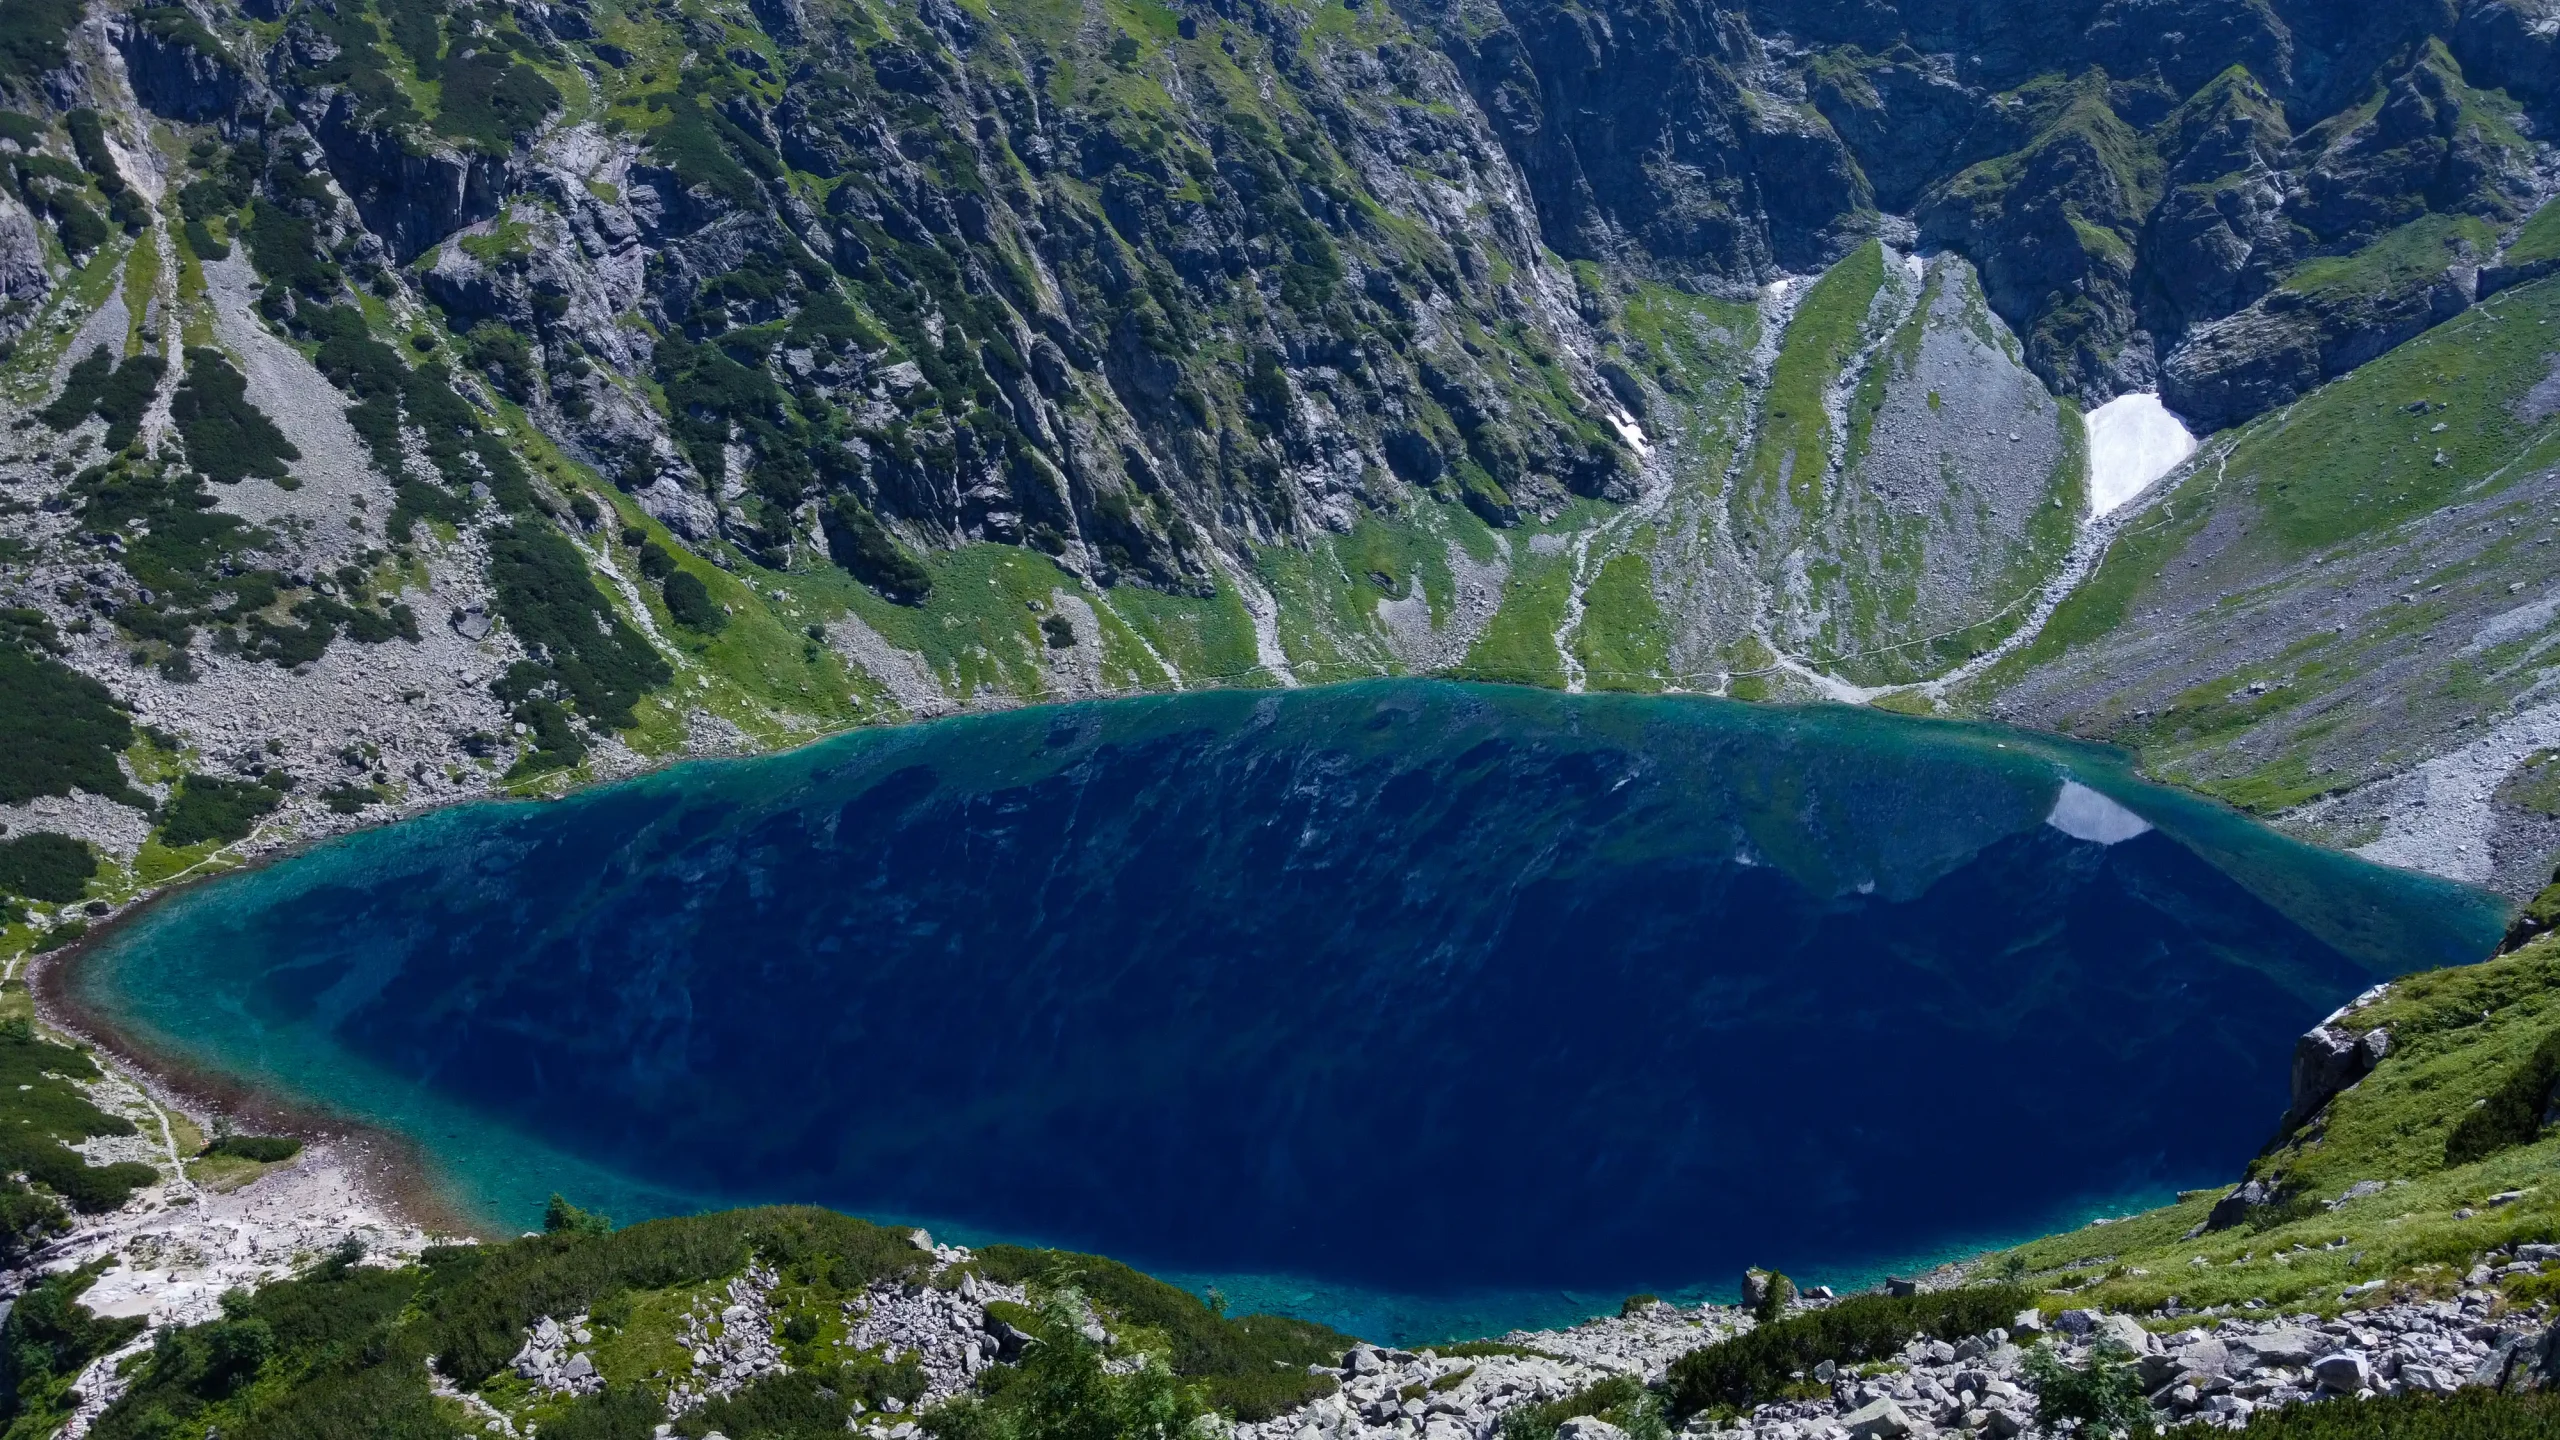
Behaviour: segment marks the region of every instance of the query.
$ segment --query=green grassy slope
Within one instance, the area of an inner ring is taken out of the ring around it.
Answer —
[[[2371,1073],[2298,1130],[2277,1140],[2248,1170],[2285,1196],[2234,1227],[2188,1238],[2225,1190],[2198,1191],[2161,1210],[2035,1241],[1988,1262],[1997,1271],[2013,1256],[2056,1302],[2148,1311],[2174,1297],[2186,1308],[2258,1300],[2285,1309],[2328,1313],[2456,1290],[2478,1256],[2499,1245],[2560,1239],[2560,1194],[2547,1181],[2560,1157],[2560,1133],[2542,1130],[2540,1109],[2486,1154],[2448,1156],[2448,1144],[2480,1107],[2522,1082],[2545,1104],[2554,1079],[2545,1050],[2560,1030],[2560,940],[2545,940],[2481,964],[2410,975],[2339,1023],[2351,1032],[2386,1029],[2391,1051]]]

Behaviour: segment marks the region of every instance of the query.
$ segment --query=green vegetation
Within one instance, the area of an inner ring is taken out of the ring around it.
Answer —
[[[1981,1286],[1903,1296],[1872,1294],[1850,1296],[1829,1307],[1775,1319],[1744,1334],[1700,1348],[1674,1361],[1666,1378],[1674,1408],[1681,1414],[1736,1411],[1779,1397],[1804,1373],[1825,1361],[1844,1366],[1887,1358],[1919,1335],[1954,1340],[2009,1324],[2018,1311],[2034,1304],[2033,1294],[2010,1286]]]
[[[870,511],[844,494],[827,507],[827,548],[852,576],[881,593],[881,598],[905,605],[923,605],[934,589],[934,578]]]
[[[248,838],[259,820],[279,807],[290,780],[273,771],[274,780],[247,781],[191,773],[181,781],[164,810],[159,834],[160,842],[172,848],[185,848],[211,841],[229,843]]]
[[[279,1163],[300,1153],[303,1147],[301,1140],[288,1137],[242,1135],[222,1135],[209,1143],[198,1153],[205,1156],[225,1156],[263,1164]]]
[[[647,690],[665,685],[674,675],[664,658],[617,614],[596,587],[577,548],[546,522],[527,519],[489,531],[489,574],[500,612],[522,643],[546,657],[547,663],[519,660],[492,688],[511,707],[516,720],[531,727],[536,746],[523,762],[530,771],[574,764],[585,752],[585,743],[570,725],[569,706],[595,724],[622,730],[638,723],[633,707]]]
[[[1336,1363],[1352,1340],[1313,1322],[1265,1314],[1225,1318],[1194,1295],[1109,1259],[1066,1252],[999,1245],[977,1250],[975,1264],[990,1279],[1030,1285],[1053,1296],[1070,1289],[1111,1327],[1162,1337],[1171,1373],[1196,1385],[1207,1406],[1242,1420],[1266,1419],[1333,1391],[1333,1377],[1308,1375],[1307,1365]]]
[[[124,450],[138,434],[141,420],[167,369],[164,361],[153,355],[135,355],[117,365],[103,344],[70,369],[63,392],[38,415],[56,431],[68,431],[94,415],[106,421],[105,448],[110,452]]]
[[[2551,1392],[2511,1393],[2473,1387],[2442,1397],[2414,1392],[2347,1403],[2285,1406],[2258,1410],[2235,1432],[2255,1440],[2560,1440],[2560,1395]]]
[[[97,1080],[102,1074],[88,1053],[39,1038],[24,1015],[0,1022],[0,1175],[20,1175],[83,1214],[101,1213],[122,1205],[134,1189],[154,1183],[159,1175],[149,1166],[127,1161],[99,1167],[68,1147],[92,1137],[133,1135],[131,1123],[100,1110],[74,1082]],[[57,1226],[23,1184],[0,1181],[0,1249],[23,1255],[23,1244]]]
[[[1088,1437],[1092,1440],[1177,1440],[1205,1410],[1195,1388],[1182,1384],[1160,1356],[1148,1355],[1137,1368],[1117,1374],[1105,1368],[1103,1350],[1083,1334],[1080,1298],[1070,1288],[1054,1292],[1041,1306],[1037,1332],[1020,1365],[989,1371],[979,1393],[926,1412],[926,1427],[935,1440],[1050,1440],[1054,1437]]]
[[[2502,260],[2507,267],[2520,268],[2560,260],[2560,201],[2548,202],[2518,230]]]
[[[2462,1116],[2445,1141],[2445,1165],[2464,1166],[2537,1139],[2553,1106],[2556,1088],[2560,1088],[2560,1029],[2553,1030],[2522,1065],[2515,1066],[2485,1101]]]
[[[1569,554],[1539,556],[1515,545],[1512,565],[1498,610],[1471,647],[1459,672],[1467,678],[1558,687],[1564,683],[1563,661],[1555,638],[1567,615],[1571,597],[1573,563]]]
[[[2285,275],[2282,288],[2317,301],[2367,300],[2405,292],[2441,280],[2450,266],[2465,259],[2480,263],[2497,250],[2497,229],[2484,220],[2468,215],[2428,214],[2397,228],[2351,255],[2309,260]]]
[[[78,0],[0,0],[0,85],[17,92],[26,92],[44,75],[60,68],[68,61],[67,39],[82,10]]]
[[[662,598],[670,615],[679,624],[709,634],[716,634],[726,626],[729,618],[726,611],[711,599],[707,588],[699,578],[687,571],[677,570],[667,576],[662,589]]]
[[[1584,594],[1584,615],[1572,642],[1589,690],[1659,691],[1670,672],[1670,632],[1653,593],[1654,576],[1651,562],[1644,555],[1630,551],[1612,555],[1602,564]]]
[[[280,480],[288,474],[287,462],[301,457],[274,424],[246,398],[246,380],[218,350],[191,347],[185,351],[186,375],[172,402],[171,416],[184,442],[189,461],[212,482],[236,483],[252,474]]]
[[[0,804],[21,804],[40,796],[68,796],[75,788],[149,810],[153,802],[131,786],[117,760],[135,739],[132,724],[105,687],[51,657],[0,645],[0,733],[12,738],[0,751]]]
[[[2024,1370],[2037,1389],[2037,1418],[2043,1424],[2056,1427],[2075,1421],[2097,1435],[2114,1435],[2149,1427],[2150,1411],[2146,1393],[2131,1350],[2112,1338],[2099,1341],[2083,1365],[2075,1366],[2061,1359],[2049,1344],[2039,1344],[2027,1354]]]
[[[1499,1431],[1500,1440],[1551,1440],[1565,1421],[1582,1416],[1594,1416],[1627,1431],[1631,1440],[1666,1440],[1670,1433],[1662,1412],[1662,1400],[1633,1376],[1614,1376],[1552,1401],[1516,1406],[1503,1414]]]
[[[72,837],[50,832],[37,832],[0,840],[0,893],[51,903],[67,903],[80,900],[97,868],[97,859],[86,843]]]
[[[100,1319],[78,1304],[77,1299],[108,1266],[103,1260],[77,1270],[42,1278],[21,1295],[0,1328],[0,1421],[8,1421],[7,1435],[32,1437],[51,1435],[73,1411],[70,1385],[91,1360],[118,1349],[146,1326],[142,1318]]]
[[[2356,1030],[2387,1029],[2392,1051],[2363,1081],[2338,1095],[2298,1132],[2277,1137],[2248,1170],[2280,1198],[2231,1228],[2190,1237],[2222,1192],[2191,1192],[2176,1204],[2106,1225],[2044,1238],[2010,1252],[2038,1282],[2070,1293],[2070,1301],[2141,1313],[2176,1295],[2192,1308],[2252,1301],[2318,1312],[2451,1292],[2478,1256],[2497,1246],[2560,1239],[2560,1197],[2542,1183],[2560,1153],[2560,1136],[2512,1120],[2492,1134],[2451,1144],[2473,1117],[2544,1084],[2545,1046],[2560,1029],[2560,937],[2478,964],[2409,975],[2344,1022]],[[2519,1191],[2522,1197],[2494,1205],[2489,1198]]]
[[[1866,339],[1867,317],[1885,280],[1883,252],[1880,243],[1869,241],[1817,279],[1797,307],[1774,366],[1751,459],[1740,483],[1742,496],[1767,526],[1789,510],[1806,517],[1819,512],[1837,437],[1833,433],[1823,402],[1825,394]]]

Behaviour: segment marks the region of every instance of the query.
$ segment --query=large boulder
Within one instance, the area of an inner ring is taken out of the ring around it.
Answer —
[[[1911,1432],[1911,1421],[1890,1398],[1881,1398],[1839,1417],[1838,1423],[1853,1440],[1894,1440]],[[1559,1440],[1564,1439],[1559,1431]]]
[[[2364,1078],[2389,1053],[2391,1041],[2387,1030],[2377,1028],[2357,1034],[2325,1023],[2304,1034],[2297,1042],[2291,1074],[2291,1104],[2282,1127],[2289,1131],[2315,1116],[2335,1095]]]

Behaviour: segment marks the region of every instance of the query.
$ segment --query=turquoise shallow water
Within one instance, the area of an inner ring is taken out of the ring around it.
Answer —
[[[2494,897],[2295,844],[2208,803],[2133,781],[2113,754],[2049,739],[1867,712],[1386,681],[1282,694],[1227,692],[1028,710],[853,735],[780,757],[687,765],[551,803],[468,806],[358,835],[178,894],[112,935],[70,977],[78,998],[160,1053],[413,1136],[461,1204],[508,1224],[531,1223],[553,1190],[626,1219],[742,1201],[807,1200],[952,1231],[1081,1247],[1377,1337],[1419,1340],[1608,1310],[1628,1290],[1725,1293],[1745,1262],[1833,1279],[2082,1220],[2234,1173],[2281,1112],[2291,1036],[2378,977],[2485,954],[2504,916]]]

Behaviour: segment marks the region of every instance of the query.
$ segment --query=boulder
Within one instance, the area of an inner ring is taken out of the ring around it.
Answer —
[[[2451,1394],[2457,1387],[2455,1379],[2429,1364],[2404,1364],[2399,1371],[2399,1382],[2404,1390],[2438,1394]]]
[[[2291,1105],[2283,1125],[2288,1131],[2311,1118],[2336,1094],[2364,1077],[2390,1052],[2389,1032],[2378,1028],[2358,1035],[2324,1024],[2305,1033],[2297,1042],[2291,1075]]]
[[[2106,1314],[2101,1316],[2093,1332],[2097,1336],[2115,1340],[2137,1355],[2144,1355],[2152,1349],[2154,1342],[2152,1335],[2130,1316],[2119,1314]]]
[[[2232,1359],[2228,1347],[2221,1340],[2208,1338],[2179,1347],[2174,1353],[2183,1373],[2223,1376],[2230,1373]]]
[[[1744,1270],[1741,1286],[1741,1304],[1744,1308],[1756,1310],[1765,1303],[1772,1278],[1771,1272],[1754,1267]]]
[[[1889,1398],[1880,1398],[1841,1416],[1838,1423],[1853,1440],[1894,1440],[1909,1433],[1913,1427],[1904,1412]],[[1568,1440],[1560,1430],[1558,1440]]]
[[[2321,1389],[2349,1395],[2371,1384],[2371,1366],[2367,1356],[2360,1352],[2349,1350],[2335,1352],[2319,1358],[2313,1365],[2313,1373]]]
[[[2230,1352],[2253,1368],[2272,1366],[2299,1366],[2310,1362],[2327,1348],[2324,1337],[2313,1331],[2298,1329],[2282,1329],[2263,1335],[2236,1337],[2225,1342]]]
[[[2245,1182],[2216,1202],[2201,1229],[2208,1231],[2219,1231],[2243,1223],[2254,1210],[2278,1203],[2282,1197],[2277,1187],[2268,1181],[2254,1179]]]
[[[1556,1430],[1556,1440],[1628,1440],[1626,1431],[1594,1416],[1577,1416],[1564,1421]],[[1437,1440],[1429,1436],[1426,1431],[1426,1440]]]
[[[2084,1336],[2095,1332],[2103,1313],[2094,1309],[2076,1308],[2063,1310],[2058,1318],[2059,1329],[2076,1336]]]

